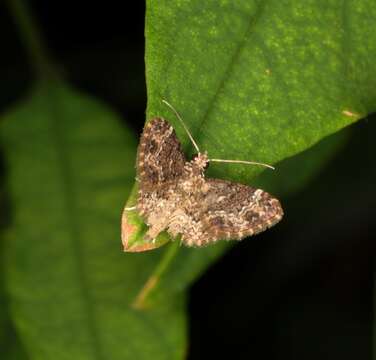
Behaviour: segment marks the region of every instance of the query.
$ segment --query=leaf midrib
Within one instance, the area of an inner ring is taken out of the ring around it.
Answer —
[[[82,241],[80,227],[77,221],[79,214],[76,198],[77,198],[74,188],[74,178],[70,158],[67,154],[68,145],[64,134],[64,130],[60,124],[64,124],[64,120],[61,116],[61,112],[59,108],[59,94],[55,94],[53,90],[45,89],[44,93],[47,94],[47,100],[46,107],[51,114],[51,126],[53,141],[58,159],[58,167],[62,184],[63,197],[67,227],[75,259],[76,266],[77,280],[87,314],[87,325],[90,336],[91,347],[90,345],[92,359],[105,360],[103,349],[98,332],[98,328],[96,324],[93,305],[91,299],[87,272],[84,265],[83,246]]]
[[[230,78],[232,70],[238,61],[240,55],[245,45],[249,38],[254,27],[262,16],[263,13],[266,6],[267,1],[262,1],[257,4],[257,9],[254,14],[250,14],[250,18],[248,26],[244,34],[241,38],[233,54],[230,58],[225,70],[217,86],[211,101],[208,102],[208,106],[197,129],[192,131],[194,132],[196,140],[202,132],[202,130],[209,118],[210,113],[213,109],[218,97],[224,86],[226,82]],[[190,146],[192,149],[192,144]]]

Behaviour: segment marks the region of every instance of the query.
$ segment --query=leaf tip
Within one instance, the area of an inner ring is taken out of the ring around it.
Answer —
[[[169,238],[162,234],[157,237],[156,241],[152,242],[144,240],[143,235],[145,231],[143,223],[141,219],[136,213],[131,213],[126,207],[123,211],[121,221],[121,239],[124,252],[142,252],[155,249],[163,245],[169,241]]]

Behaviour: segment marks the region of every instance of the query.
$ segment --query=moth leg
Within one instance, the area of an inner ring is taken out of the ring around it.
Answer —
[[[150,242],[154,243],[157,237],[162,230],[155,226],[150,226],[148,230],[144,236],[144,240]]]
[[[133,211],[137,209],[137,206],[132,206],[130,207],[126,207],[125,206],[124,211]]]
[[[146,220],[146,224],[149,226],[148,230],[144,236],[144,240],[149,241],[155,242],[155,240],[159,234],[167,228],[169,219],[170,210],[168,209],[156,209],[158,210],[153,212],[144,220]]]

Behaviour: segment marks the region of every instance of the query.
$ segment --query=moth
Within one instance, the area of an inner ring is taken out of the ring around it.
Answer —
[[[270,165],[247,161],[233,160],[209,159],[206,151],[202,153],[178,113],[167,101],[163,100],[173,111],[183,126],[197,152],[191,161],[187,161],[173,127],[165,119],[158,117],[152,119],[146,124],[139,143],[136,166],[139,185],[137,204],[135,207],[125,208],[124,211],[136,210],[149,227],[144,239],[151,242],[155,240],[159,233],[165,230],[174,238],[181,236],[180,241],[187,246],[201,247],[215,242],[222,239],[233,239],[240,240],[246,237],[260,233],[280,221],[283,216],[283,212],[280,202],[273,196],[262,190],[241,184],[219,179],[205,177],[205,172],[210,162],[231,162],[261,165],[271,167]]]

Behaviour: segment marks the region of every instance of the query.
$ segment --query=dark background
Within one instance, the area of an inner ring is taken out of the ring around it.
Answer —
[[[258,236],[239,243],[192,287],[189,300],[190,336],[189,359],[200,359],[225,357],[237,359],[261,358],[268,359],[371,359],[373,312],[372,308],[376,202],[376,170],[374,164],[376,149],[376,133],[375,116],[371,116],[350,127],[350,141],[306,188],[293,196],[281,199],[285,210],[285,218],[278,226]],[[31,4],[50,51],[66,78],[79,89],[103,100],[119,112],[127,125],[140,134],[145,119],[146,93],[144,70],[144,21],[145,9],[142,1],[132,2],[132,6],[124,2],[108,1],[104,3],[86,2],[40,1],[32,0]],[[0,111],[5,111],[9,105],[26,94],[32,82],[32,75],[15,27],[4,6],[0,3]]]

